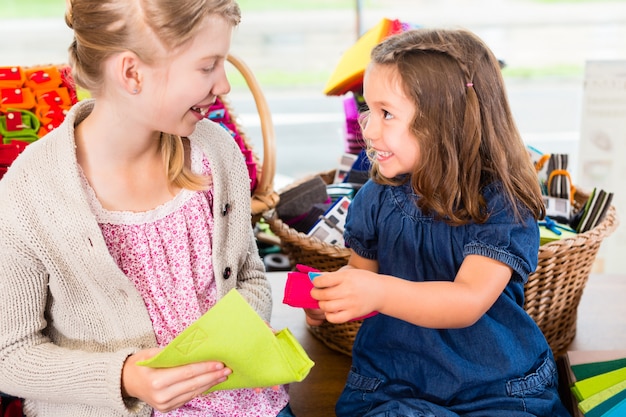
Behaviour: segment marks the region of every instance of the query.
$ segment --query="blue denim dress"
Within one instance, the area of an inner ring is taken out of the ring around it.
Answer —
[[[336,408],[338,417],[377,416],[487,416],[491,417],[540,416],[551,417],[570,416],[558,398],[556,366],[549,346],[537,325],[524,310],[524,282],[536,267],[539,241],[538,227],[533,217],[527,214],[523,223],[516,221],[510,205],[496,185],[487,186],[484,193],[491,214],[487,223],[451,226],[421,212],[415,202],[417,198],[408,184],[396,187],[379,185],[370,181],[360,189],[350,207],[345,232],[346,244],[360,256],[378,261],[379,272],[412,281],[452,281],[466,255],[476,254],[495,259],[511,267],[514,273],[505,290],[483,317],[470,327],[458,329],[434,329],[417,326],[383,314],[366,319],[360,328],[353,347],[353,365]]]

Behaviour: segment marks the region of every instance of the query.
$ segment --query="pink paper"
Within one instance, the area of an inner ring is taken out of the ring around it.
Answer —
[[[317,273],[321,272],[309,266],[297,264],[296,267],[296,271],[288,272],[283,299],[283,303],[294,307],[310,309],[319,309],[319,302],[313,298],[310,293],[314,286],[309,275],[310,272]],[[373,316],[378,313],[375,311],[370,314],[352,319],[351,321],[362,320]]]

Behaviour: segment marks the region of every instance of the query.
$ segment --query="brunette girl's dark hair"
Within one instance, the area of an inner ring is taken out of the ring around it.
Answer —
[[[483,195],[484,187],[495,182],[499,183],[518,216],[521,209],[526,208],[538,219],[545,217],[545,210],[536,172],[512,116],[499,63],[491,51],[479,37],[467,30],[438,29],[414,29],[385,39],[372,50],[370,65],[388,65],[396,68],[401,87],[408,98],[414,102],[416,110],[410,129],[419,140],[420,160],[411,176],[402,178],[386,178],[379,172],[375,159],[372,163],[372,178],[379,183],[398,185],[409,180],[414,191],[420,196],[418,203],[422,210],[436,215],[452,224],[465,224],[471,221],[482,223],[489,217]]]

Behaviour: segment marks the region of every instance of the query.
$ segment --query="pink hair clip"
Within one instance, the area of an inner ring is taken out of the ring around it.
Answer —
[[[472,82],[468,82],[467,84],[466,82],[466,87],[472,87],[474,84]]]

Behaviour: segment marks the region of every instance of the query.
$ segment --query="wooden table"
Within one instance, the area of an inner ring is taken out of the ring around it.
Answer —
[[[303,382],[291,384],[290,391],[292,408],[297,417],[334,417],[334,405],[340,394],[350,367],[351,358],[328,348],[311,334],[306,327],[303,311],[282,304],[283,293],[286,277],[285,272],[275,272],[267,274],[273,287],[274,303],[272,326],[278,330],[288,327],[316,364]],[[626,349],[626,274],[620,275],[592,274],[584,291],[578,311],[577,334],[569,350],[585,351]]]
[[[312,335],[306,328],[304,310],[288,306],[282,303],[284,289],[286,278],[286,273],[268,273],[269,279],[272,285],[274,304],[271,323],[273,328],[278,330],[287,327],[301,344],[315,364],[304,381],[290,385],[289,389],[292,410],[297,417],[335,417],[334,406],[344,386],[351,362],[351,357],[330,349]]]

